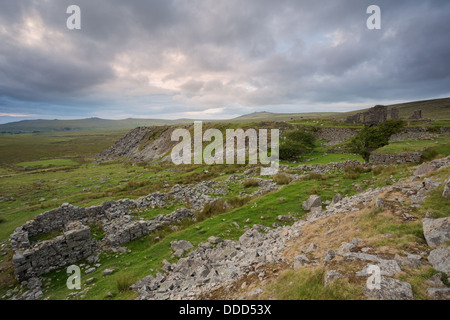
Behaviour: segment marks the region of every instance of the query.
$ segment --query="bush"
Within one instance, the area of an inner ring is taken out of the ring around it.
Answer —
[[[402,120],[390,120],[376,126],[368,127],[367,126],[356,136],[350,141],[350,148],[352,152],[360,154],[366,161],[369,161],[370,153],[374,150],[382,147],[388,144],[390,137],[394,134],[402,131],[405,126],[405,122]]]
[[[315,136],[307,132],[303,131],[294,131],[286,134],[284,139],[281,143],[279,149],[279,155],[280,159],[285,160],[296,160],[302,155],[309,151],[313,150],[315,146]]]
[[[278,173],[273,176],[273,180],[279,185],[285,185],[289,184],[292,180],[292,178],[288,175],[282,173]]]

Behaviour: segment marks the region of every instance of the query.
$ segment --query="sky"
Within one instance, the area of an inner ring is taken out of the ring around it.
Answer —
[[[140,118],[176,119],[181,118],[212,119],[226,119],[254,112],[341,112],[369,107],[379,104],[389,104],[450,96],[450,0],[426,0],[343,0],[133,0],[0,0],[0,123],[31,119],[70,119],[94,117],[109,119]],[[374,4],[381,8],[381,30],[369,30],[366,25],[368,7]],[[66,25],[69,16],[66,12],[69,5],[78,5],[81,10],[81,30],[69,30]]]

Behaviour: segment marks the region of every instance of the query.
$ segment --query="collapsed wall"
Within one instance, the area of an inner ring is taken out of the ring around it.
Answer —
[[[343,142],[357,135],[358,130],[356,129],[341,127],[321,127],[316,131],[310,132],[319,139],[323,139],[329,141],[324,145],[335,145]]]
[[[23,251],[17,250],[13,258],[13,262],[16,276],[19,281],[25,280],[51,271],[83,259],[94,253],[97,248],[96,241],[90,237],[90,228],[79,223],[74,222],[61,236],[55,238],[38,244]]]
[[[402,132],[395,134],[394,134],[390,137],[390,141],[401,141],[409,139],[420,140],[429,140],[437,137],[437,134],[434,134],[430,132],[427,128],[419,127],[407,127],[409,128],[405,128]]]

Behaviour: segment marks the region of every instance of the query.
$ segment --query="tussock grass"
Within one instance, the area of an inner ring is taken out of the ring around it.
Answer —
[[[242,183],[244,184],[242,184],[244,188],[248,188],[255,187],[259,186],[259,180],[257,179],[250,178],[252,179],[247,179],[247,180]]]
[[[129,287],[135,283],[135,279],[130,276],[126,274],[121,274],[116,277],[116,286],[118,291],[120,292],[124,292],[130,290]]]
[[[348,166],[344,168],[344,170],[343,177],[346,179],[350,179],[354,180],[358,178],[359,178],[362,173],[366,173],[371,171],[371,169],[372,168],[368,167],[367,168],[360,165],[356,166]]]
[[[292,180],[292,178],[288,175],[282,173],[278,173],[273,176],[273,180],[279,185],[285,185],[289,184]]]

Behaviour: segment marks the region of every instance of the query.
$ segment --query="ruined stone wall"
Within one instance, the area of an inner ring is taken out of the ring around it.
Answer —
[[[17,251],[13,257],[13,263],[16,277],[20,281],[28,279],[74,263],[91,255],[96,249],[96,241],[90,238],[90,228],[79,223],[75,228],[66,231],[62,235],[50,240],[44,241],[35,246],[24,251]]]
[[[394,154],[382,153],[374,153],[376,152],[370,154],[370,164],[379,165],[399,164],[402,163],[416,163],[420,162],[421,158],[421,154],[416,152],[407,152]]]
[[[330,141],[324,145],[335,145],[348,140],[349,139],[357,135],[357,131],[358,130],[349,128],[341,127],[343,128],[335,127],[324,127],[319,129],[315,132],[310,132],[319,139],[324,139]]]
[[[107,243],[111,246],[118,246],[129,242],[149,234],[155,230],[167,225],[169,225],[180,222],[186,218],[194,218],[194,213],[192,210],[184,209],[179,209],[168,215],[159,215],[153,220],[147,220],[131,221],[131,220],[124,224],[117,224],[113,226],[114,230],[109,230],[109,234],[106,238]]]
[[[395,134],[391,136],[390,141],[400,141],[408,139],[423,140],[428,140],[436,137],[436,134],[433,134],[428,131],[427,128],[417,127],[410,127],[408,128],[407,128],[403,131],[399,133]]]
[[[224,193],[220,188],[215,189],[217,182],[201,183],[195,186],[180,186],[176,185],[170,193],[153,193],[135,200],[126,199],[105,202],[100,205],[87,208],[81,208],[66,203],[60,207],[40,214],[34,219],[17,228],[10,237],[12,248],[14,252],[13,261],[16,277],[21,281],[79,261],[93,254],[97,249],[118,246],[148,234],[161,227],[181,222],[185,218],[194,218],[194,211],[186,209],[179,209],[167,215],[159,215],[153,220],[139,220],[134,216],[130,215],[133,210],[152,208],[165,206],[170,199],[176,201],[193,203],[196,210],[202,210],[205,204],[216,200],[205,194]],[[92,223],[100,224],[105,234],[104,241],[98,242],[90,237],[90,229],[87,225]],[[31,239],[57,230],[61,231],[61,235],[49,240],[37,242]],[[184,197],[179,197],[180,193]]]

